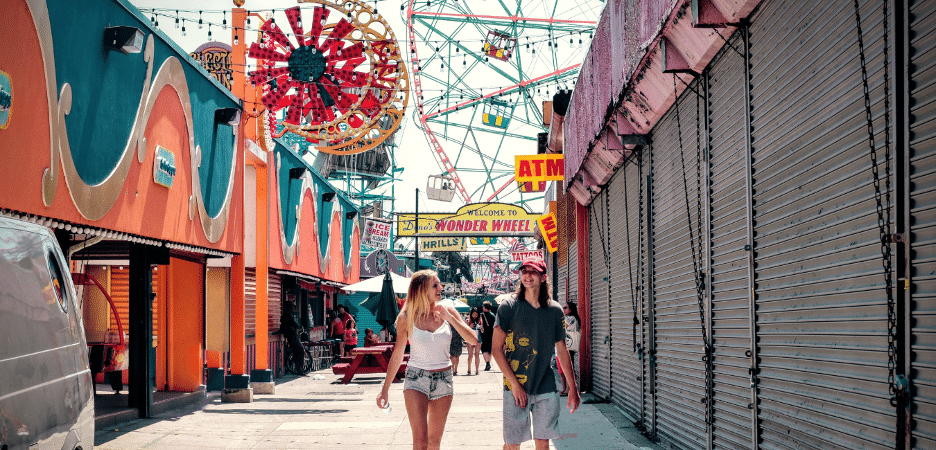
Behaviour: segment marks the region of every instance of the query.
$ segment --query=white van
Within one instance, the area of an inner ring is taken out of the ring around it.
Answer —
[[[15,449],[92,449],[94,440],[94,395],[82,319],[68,265],[53,235],[47,228],[11,219],[0,217],[0,449]]]

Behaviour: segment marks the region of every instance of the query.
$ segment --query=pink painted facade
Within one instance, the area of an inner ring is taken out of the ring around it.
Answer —
[[[698,73],[704,69],[724,43],[724,39],[734,31],[733,27],[717,29],[706,27],[706,23],[737,23],[750,14],[759,0],[699,0],[699,18],[693,15],[690,1],[680,0],[610,0],[604,10],[588,53],[582,66],[563,126],[563,144],[568,191],[582,204],[587,204],[601,190],[603,185],[623,162],[625,153],[619,151],[620,135],[647,134],[668,109],[694,76],[690,73],[676,74],[685,82],[675,81],[672,74],[664,72],[664,68],[673,69],[675,65]],[[666,46],[666,61],[663,60],[662,46]]]

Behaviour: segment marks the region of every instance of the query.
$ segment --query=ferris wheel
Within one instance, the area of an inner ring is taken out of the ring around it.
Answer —
[[[408,32],[406,55],[410,62],[416,107],[415,121],[429,143],[445,186],[464,202],[498,201],[522,204],[541,196],[545,186],[518,186],[514,181],[514,155],[536,153],[538,134],[548,131],[543,119],[543,103],[560,90],[573,88],[604,3],[600,1],[534,0],[484,1],[450,0],[407,1],[401,8]]]

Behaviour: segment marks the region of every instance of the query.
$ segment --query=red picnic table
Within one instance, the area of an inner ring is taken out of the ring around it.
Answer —
[[[369,347],[357,347],[351,350],[351,361],[336,364],[332,367],[334,375],[343,374],[342,384],[348,384],[354,375],[359,374],[387,373],[389,362],[393,350],[394,344],[389,344],[380,344]],[[398,381],[401,375],[404,374],[407,366],[406,361],[406,356],[401,364],[394,381]]]

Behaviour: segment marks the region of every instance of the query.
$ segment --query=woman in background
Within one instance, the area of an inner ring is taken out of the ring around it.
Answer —
[[[467,351],[468,355],[467,368],[468,375],[471,375],[471,370],[472,360],[474,359],[475,374],[479,375],[480,355],[480,339],[482,331],[482,324],[480,312],[478,311],[477,307],[472,307],[468,319],[468,325],[475,333],[478,338],[478,344],[467,344]]]
[[[435,271],[422,269],[412,276],[407,298],[402,310],[396,320],[397,337],[381,392],[375,399],[379,408],[389,408],[388,396],[390,386],[400,366],[408,341],[410,346],[410,356],[405,375],[403,396],[413,436],[413,446],[414,450],[439,449],[453,395],[451,362],[449,352],[453,329],[470,344],[477,344],[477,337],[453,307],[440,305],[442,285]]]

